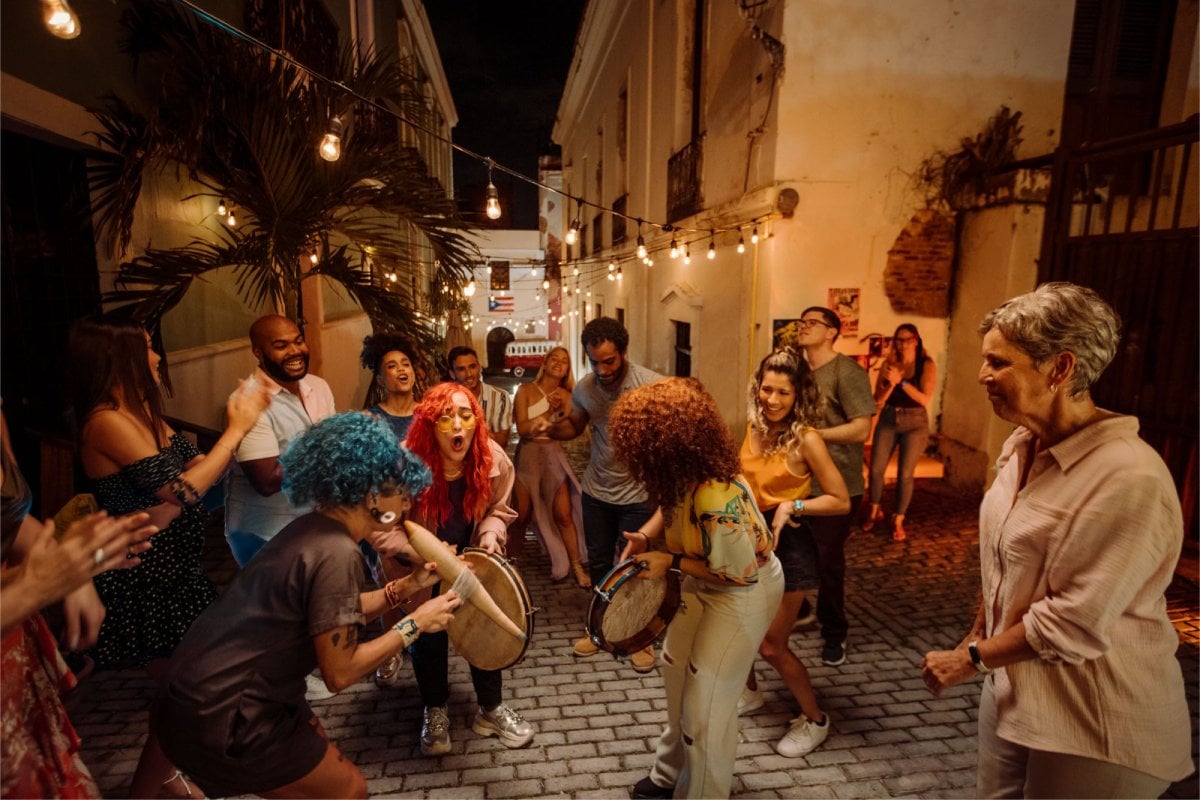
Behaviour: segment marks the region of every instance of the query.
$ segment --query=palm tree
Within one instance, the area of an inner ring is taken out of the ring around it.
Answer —
[[[121,264],[115,291],[106,295],[152,326],[181,299],[194,279],[210,270],[233,266],[239,293],[248,305],[281,304],[298,319],[302,282],[321,275],[339,282],[379,328],[393,328],[429,346],[436,344],[430,319],[461,303],[459,288],[478,252],[461,233],[466,227],[445,189],[433,178],[417,151],[401,145],[393,118],[356,99],[355,94],[410,120],[429,113],[412,69],[388,56],[361,57],[347,48],[322,69],[333,84],[168,4],[134,0],[123,16],[124,48],[133,58],[139,93],[130,99],[111,96],[95,115],[103,127],[97,136],[109,152],[97,161],[91,175],[101,242],[111,252],[129,252],[135,208],[145,175],[172,169],[200,190],[188,196],[222,198],[238,211],[239,226],[198,229],[192,241],[181,248],[152,248]],[[317,146],[335,115],[344,123],[341,159],[329,163],[318,156]],[[449,290],[427,292],[428,315],[420,312],[422,288],[428,280]]]

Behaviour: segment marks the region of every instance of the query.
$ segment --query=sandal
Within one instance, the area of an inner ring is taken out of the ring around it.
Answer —
[[[869,507],[868,511],[860,525],[862,532],[869,532],[873,530],[878,522],[883,521],[885,516],[882,508],[880,504],[872,503]]]
[[[892,538],[894,542],[902,542],[906,540],[906,533],[903,526],[904,515],[898,514],[892,516]]]
[[[580,561],[572,562],[572,567],[577,585],[583,589],[588,589],[592,588],[592,583],[588,572]]]
[[[159,798],[204,798],[203,793],[194,793],[193,788],[184,774],[180,771],[176,770],[174,775],[163,782],[162,787],[159,793]],[[184,793],[180,794],[171,791],[167,791],[168,787],[178,780],[182,785]]]

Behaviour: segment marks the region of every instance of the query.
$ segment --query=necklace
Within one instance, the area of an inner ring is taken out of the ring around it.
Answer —
[[[461,477],[464,472],[464,468],[462,464],[458,464],[453,468],[448,468],[444,466],[443,470],[444,472],[444,477],[448,480],[455,480]]]

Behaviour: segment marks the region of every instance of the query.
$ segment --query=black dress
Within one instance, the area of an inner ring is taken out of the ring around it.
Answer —
[[[217,596],[216,589],[200,566],[207,512],[200,504],[185,507],[180,515],[164,530],[152,536],[152,548],[141,555],[142,563],[135,568],[105,572],[95,578],[95,586],[107,610],[93,654],[98,666],[110,668],[140,667],[155,659],[169,657],[194,620]],[[159,453],[122,467],[118,472],[95,480],[93,489],[99,505],[113,517],[152,507],[163,502],[153,493],[182,474],[186,464],[200,453],[184,435],[176,433]]]

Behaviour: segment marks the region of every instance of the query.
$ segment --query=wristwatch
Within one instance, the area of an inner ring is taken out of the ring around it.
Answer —
[[[683,553],[675,553],[671,562],[670,570],[682,575],[681,564]]]
[[[799,517],[803,515],[805,507],[803,500],[799,499],[794,499],[792,502],[792,507],[791,516],[795,517]]]
[[[969,643],[967,648],[969,656],[973,665],[978,672],[985,674],[992,672],[992,669],[986,666],[979,653],[977,646],[978,641],[976,640]]]

